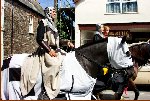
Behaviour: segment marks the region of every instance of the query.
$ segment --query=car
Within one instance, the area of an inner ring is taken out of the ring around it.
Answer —
[[[137,77],[134,82],[136,83],[134,84],[142,84],[140,85],[145,84],[143,85],[147,84],[145,85],[150,85],[150,64],[147,64],[144,66],[139,67],[139,69]]]

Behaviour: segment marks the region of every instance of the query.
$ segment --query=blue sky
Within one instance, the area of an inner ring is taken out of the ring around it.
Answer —
[[[38,1],[44,10],[45,7],[51,6],[54,6],[54,0],[38,0]],[[58,0],[58,5],[60,5],[60,1],[61,1],[61,3],[62,7],[66,7],[67,5],[74,6],[74,4],[72,0],[62,0]]]
[[[38,0],[38,1],[44,10],[45,7],[51,6],[54,6],[54,0]]]

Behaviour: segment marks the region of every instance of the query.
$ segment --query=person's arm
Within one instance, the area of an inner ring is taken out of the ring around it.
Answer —
[[[59,42],[60,44],[60,45],[64,46],[62,45],[67,45],[69,47],[74,47],[73,43],[69,40],[63,40],[61,38]]]
[[[50,46],[48,46],[46,42],[44,42],[43,38],[44,40],[45,27],[43,21],[41,20],[39,23],[39,25],[37,29],[37,35],[36,40],[39,45],[49,54],[51,55],[49,56],[56,56],[56,54],[54,50],[52,50]]]
[[[95,34],[93,38],[94,43],[95,42],[99,40],[98,34]]]
[[[97,42],[98,40],[102,40],[103,39],[99,34],[95,34],[93,38],[93,42]]]
[[[75,48],[73,43],[69,40],[64,40],[60,39],[60,45],[63,46],[67,46],[66,50],[64,51],[68,52],[73,51]]]
[[[39,45],[47,52],[49,52],[51,50],[49,46],[48,46],[46,42],[44,42],[43,38],[44,40],[45,27],[43,22],[42,19],[39,23],[39,25],[37,29],[37,35],[36,40]]]

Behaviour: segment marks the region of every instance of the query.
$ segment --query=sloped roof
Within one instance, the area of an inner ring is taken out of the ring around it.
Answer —
[[[76,3],[81,0],[73,0],[74,3]]]
[[[18,1],[24,5],[28,7],[39,14],[43,16],[45,16],[43,8],[41,7],[39,3],[35,0],[15,0]]]

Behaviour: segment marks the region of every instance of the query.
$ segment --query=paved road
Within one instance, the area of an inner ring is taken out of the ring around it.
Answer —
[[[114,99],[114,95],[113,97],[114,92],[110,90],[105,90],[107,91],[103,91],[103,99],[105,100],[109,100]],[[140,91],[140,95],[138,100],[150,100],[150,91]],[[127,96],[125,93],[123,94],[124,100],[134,100],[134,92],[132,91],[127,91]]]

